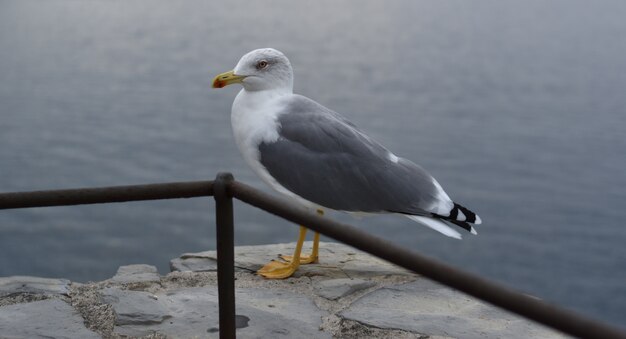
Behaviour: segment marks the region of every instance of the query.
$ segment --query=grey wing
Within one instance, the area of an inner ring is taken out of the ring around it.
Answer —
[[[300,97],[285,108],[290,113],[279,115],[280,128],[278,141],[259,144],[261,163],[276,180],[284,187],[303,198],[325,207],[338,210],[368,212],[392,212],[421,215],[431,215],[431,210],[438,202],[438,190],[432,177],[419,166],[405,159],[395,157],[384,147],[364,134],[342,117],[309,99]]]

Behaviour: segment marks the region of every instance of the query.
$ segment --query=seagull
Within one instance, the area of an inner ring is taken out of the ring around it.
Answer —
[[[452,225],[476,234],[473,225],[481,224],[481,219],[472,211],[454,202],[431,175],[417,164],[396,155],[362,131],[341,115],[304,96],[293,93],[293,69],[287,57],[277,49],[265,48],[251,51],[243,56],[232,71],[217,75],[213,81],[213,88],[221,88],[233,84],[241,84],[243,87],[234,100],[231,113],[231,123],[235,141],[245,161],[260,178],[273,189],[305,207],[322,215],[326,209],[362,214],[386,213],[402,215],[452,238],[461,239],[461,235]],[[318,263],[319,233],[315,232],[311,255],[301,255],[307,230],[305,226],[300,226],[299,236],[293,256],[281,256],[282,261],[274,260],[262,267],[257,273],[265,278],[282,279],[291,276],[301,264]]]

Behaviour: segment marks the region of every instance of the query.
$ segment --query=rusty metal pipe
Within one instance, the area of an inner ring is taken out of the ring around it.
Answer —
[[[214,195],[216,206],[216,235],[218,292],[219,318],[219,333],[220,339],[234,339],[236,335],[235,294],[234,261],[234,228],[232,195],[230,191],[231,185],[234,179],[231,173],[219,173],[214,182]]]
[[[213,195],[213,181],[196,181],[194,182],[178,182],[140,185],[120,186],[56,190],[9,193],[0,193],[0,209],[10,209],[39,207],[60,206],[122,202],[167,199],[200,197]]]

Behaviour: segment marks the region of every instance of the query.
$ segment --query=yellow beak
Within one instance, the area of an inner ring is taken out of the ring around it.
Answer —
[[[234,71],[227,71],[229,72],[222,73],[218,75],[213,79],[213,83],[212,87],[215,88],[222,88],[228,85],[238,83],[242,83],[242,82],[245,77],[246,76],[236,75],[235,76]]]

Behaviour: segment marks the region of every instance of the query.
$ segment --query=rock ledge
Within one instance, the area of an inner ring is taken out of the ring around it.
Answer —
[[[254,274],[257,269],[280,253],[292,253],[295,243],[285,244],[237,247],[235,253],[236,262],[237,334],[239,338],[524,338],[532,337],[563,338],[561,334],[488,305],[466,295],[437,284],[352,248],[337,243],[322,243],[320,249],[321,264],[303,265],[294,277],[283,280],[266,280]],[[170,261],[171,273],[161,277],[153,266],[145,265],[122,266],[114,277],[105,281],[86,284],[75,284],[66,280],[29,277],[0,278],[0,333],[13,337],[98,338],[137,338],[202,337],[215,338],[219,337],[215,251],[188,253]]]

